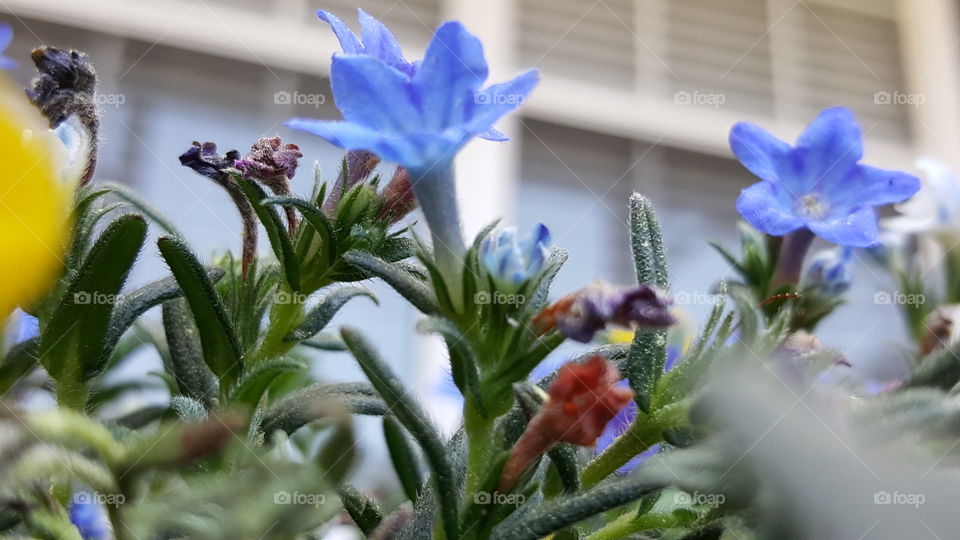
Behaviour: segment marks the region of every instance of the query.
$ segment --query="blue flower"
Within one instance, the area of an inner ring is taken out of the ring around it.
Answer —
[[[378,59],[409,76],[413,76],[416,71],[416,65],[407,61],[404,57],[398,42],[392,33],[379,21],[361,9],[358,9],[358,16],[361,26],[361,37],[356,36],[343,21],[333,14],[323,10],[317,12],[318,17],[329,24],[340,43],[343,53],[351,55],[367,55]]]
[[[792,231],[804,228],[833,243],[853,247],[868,247],[879,241],[874,207],[906,200],[919,190],[919,179],[902,172],[883,170],[858,163],[863,154],[860,130],[850,110],[837,107],[823,110],[798,138],[792,147],[754,124],[738,123],[731,130],[729,140],[733,152],[742,164],[762,181],[743,190],[737,202],[737,210],[754,227],[772,236],[781,236]]]
[[[91,493],[76,492],[68,509],[69,519],[77,529],[84,540],[108,540],[112,538],[112,531],[106,510],[99,504],[93,501]]]
[[[487,237],[482,244],[482,262],[487,271],[503,290],[517,290],[526,282],[540,272],[549,254],[550,233],[543,224],[539,224],[526,237],[518,240],[516,228],[509,227]]]
[[[345,52],[334,56],[330,73],[331,86],[336,103],[344,118],[343,122],[300,119],[289,120],[287,126],[315,134],[346,150],[369,150],[382,158],[412,169],[414,181],[430,169],[451,162],[456,152],[472,138],[479,135],[496,140],[506,140],[502,135],[490,132],[494,122],[520,105],[538,81],[537,70],[531,70],[510,81],[482,89],[488,70],[480,41],[457,22],[446,22],[437,29],[421,64],[411,64],[404,60],[395,39],[384,26],[361,11],[364,43],[360,42],[339,19],[325,12],[319,16],[331,23]]]
[[[459,298],[464,249],[456,198],[453,169],[453,157],[471,139],[478,136],[493,140],[506,140],[505,136],[493,128],[493,123],[522,104],[538,81],[538,71],[531,70],[510,81],[484,88],[488,70],[481,43],[458,22],[446,22],[437,29],[421,62],[408,63],[403,57],[396,40],[382,24],[360,11],[362,42],[339,19],[325,12],[319,14],[322,19],[330,23],[340,41],[344,52],[334,55],[330,72],[331,89],[344,121],[293,119],[286,126],[314,134],[346,150],[366,150],[408,169],[413,190],[431,231],[436,262],[450,289],[451,298]]]
[[[18,324],[16,339],[17,344],[39,336],[39,320],[34,316],[23,311],[19,311]]]
[[[9,70],[16,69],[18,65],[16,61],[2,54],[9,46],[13,39],[13,29],[8,23],[0,23],[0,69],[4,69]]]
[[[827,294],[836,295],[843,293],[850,287],[852,280],[852,274],[850,268],[853,257],[853,251],[849,248],[841,246],[836,248],[818,252],[814,255],[805,272],[804,281],[806,287],[816,287]]]
[[[628,405],[621,409],[617,414],[607,425],[596,443],[595,454],[599,454],[606,450],[621,435],[626,431],[636,418],[637,406],[632,400]],[[648,458],[657,454],[660,448],[660,444],[655,444],[633,458],[620,468],[617,472],[622,475],[627,474]],[[667,360],[664,367],[665,372],[670,370],[676,365],[680,355],[680,349],[675,346],[669,346],[667,354]],[[629,382],[626,378],[617,385],[629,389]]]

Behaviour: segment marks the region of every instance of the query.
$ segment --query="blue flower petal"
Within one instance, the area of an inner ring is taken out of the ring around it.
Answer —
[[[412,80],[419,98],[419,103],[427,128],[431,130],[442,130],[461,123],[466,119],[459,115],[474,99],[475,94],[487,78],[488,70],[480,41],[457,22],[446,22],[438,28],[429,45],[424,58]],[[484,131],[491,126],[487,125],[476,131]]]
[[[537,69],[532,69],[511,80],[501,83],[492,85],[477,93],[473,103],[468,104],[466,114],[469,119],[469,129],[475,132],[481,132],[489,127],[500,118],[523,104],[530,93],[539,81],[539,73]]]
[[[411,77],[414,73],[413,66],[404,58],[398,41],[385,25],[361,9],[358,9],[358,16],[360,21],[363,44],[365,54],[376,57]]]
[[[863,205],[882,205],[903,201],[913,196],[920,188],[921,184],[919,179],[903,172],[886,170],[864,165],[860,165],[852,170],[843,180],[824,185],[824,193],[835,205],[846,205],[851,208]]]
[[[344,22],[335,15],[325,10],[318,10],[317,16],[330,25],[339,42],[344,53],[349,54],[361,54],[364,49],[354,33]]]
[[[862,158],[863,150],[860,129],[852,112],[844,107],[835,107],[822,110],[797,139],[796,147],[807,149],[807,171],[820,179],[835,170],[844,171]]]
[[[454,142],[434,134],[421,134],[401,136],[388,136],[376,130],[348,122],[323,121],[310,119],[293,119],[286,123],[287,127],[308,132],[323,138],[335,145],[348,150],[368,150],[385,160],[403,165],[410,169],[411,180],[415,182],[419,174],[435,166],[442,166],[445,160],[452,160],[457,148]]]
[[[4,52],[10,45],[13,39],[13,29],[8,23],[0,23],[0,53]],[[7,70],[17,69],[18,63],[14,60],[5,56],[0,55],[0,69]]]
[[[478,134],[478,137],[489,141],[502,142],[509,141],[509,137],[505,134],[494,128],[491,128]]]
[[[877,244],[879,240],[875,211],[869,206],[864,206],[848,214],[842,215],[835,218],[821,221],[812,222],[808,224],[809,229],[822,238],[839,245],[853,247],[868,247]]]
[[[741,163],[752,173],[763,180],[775,181],[779,179],[778,164],[790,154],[791,147],[762,128],[754,124],[742,122],[733,126],[729,135],[729,143],[734,154]]]
[[[765,233],[776,236],[780,236],[804,226],[806,221],[784,210],[776,192],[777,187],[769,182],[763,181],[743,189],[738,199],[736,205],[739,212],[753,227]]]
[[[333,61],[331,69],[331,83],[335,101],[345,120],[388,134],[396,134],[418,130],[422,123],[419,112],[410,99],[408,80],[403,73],[372,57],[363,55],[337,55]]]

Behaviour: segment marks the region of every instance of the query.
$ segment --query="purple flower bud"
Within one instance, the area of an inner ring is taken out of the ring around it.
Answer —
[[[299,163],[299,159],[304,156],[296,144],[283,144],[280,137],[269,138],[265,137],[259,139],[245,158],[235,162],[233,166],[240,170],[245,178],[261,181],[276,194],[289,194],[289,180],[294,177]]]
[[[83,186],[91,180],[96,169],[98,149],[100,122],[96,104],[94,100],[97,82],[95,69],[84,53],[43,46],[32,51],[32,59],[39,73],[27,95],[48,120],[51,129],[55,129],[72,117],[76,117],[77,121],[86,129],[89,142],[87,149],[86,163],[79,180],[79,185]]]
[[[189,149],[179,157],[180,163],[201,175],[216,180],[222,179],[224,169],[233,167],[235,162],[240,159],[240,153],[233,149],[224,154],[219,154],[216,143],[209,142],[201,143],[194,141]]]
[[[190,149],[178,157],[181,164],[212,180],[226,190],[232,201],[239,211],[244,228],[243,237],[242,274],[246,278],[249,268],[256,256],[257,239],[258,233],[257,220],[253,209],[240,187],[224,170],[232,167],[240,157],[240,153],[234,149],[224,154],[219,154],[215,143],[209,142],[201,143],[194,141]]]
[[[92,112],[96,109],[93,100],[97,81],[95,69],[85,54],[77,51],[69,51],[45,46],[35,49],[32,53],[32,59],[39,72],[39,77],[34,80],[33,89],[27,92],[30,98],[50,121],[50,127],[55,128],[73,114]]]
[[[676,320],[669,310],[672,301],[650,286],[643,284],[637,287],[628,289],[620,289],[602,282],[595,282],[580,290],[564,297],[545,309],[533,319],[533,323],[544,332],[556,328],[571,339],[585,343],[591,341],[595,334],[610,324],[626,327],[664,328],[675,324]]]

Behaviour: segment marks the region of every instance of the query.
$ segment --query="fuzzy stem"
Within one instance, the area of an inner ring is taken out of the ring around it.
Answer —
[[[454,173],[452,163],[445,166],[437,166],[427,170],[409,170],[415,196],[423,212],[432,235],[435,262],[444,278],[455,307],[462,308],[462,276],[464,256],[466,250],[462,234],[455,185]]]
[[[473,496],[480,487],[489,464],[493,441],[494,419],[484,418],[467,399],[464,408],[464,426],[467,434],[468,450],[468,459],[466,489],[466,500],[473,501]]]
[[[242,278],[246,280],[250,266],[256,257],[258,238],[258,222],[254,211],[239,185],[235,183],[229,175],[224,174],[215,179],[228,193],[232,201],[239,211],[243,225],[242,246]]]
[[[648,449],[662,439],[662,431],[657,423],[651,421],[649,417],[638,413],[632,424],[609,447],[586,466],[581,475],[581,481],[584,489],[591,488],[616,471],[640,453]]]
[[[811,231],[805,227],[792,232],[785,236],[781,247],[777,267],[772,282],[773,291],[784,285],[795,285],[799,283],[802,268],[804,259],[815,237]]]
[[[100,120],[95,111],[93,113],[80,115],[81,122],[88,132],[89,140],[89,147],[87,159],[87,165],[83,175],[78,183],[81,187],[88,184],[92,179],[95,172],[98,159],[99,143],[99,136]]]
[[[66,374],[56,383],[56,400],[59,407],[76,411],[81,413],[85,413],[89,390],[87,384],[79,381],[79,377],[70,374]],[[78,381],[76,382],[66,382],[68,381]]]

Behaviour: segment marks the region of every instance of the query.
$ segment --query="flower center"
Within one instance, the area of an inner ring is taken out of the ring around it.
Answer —
[[[826,217],[830,207],[820,194],[816,193],[810,193],[797,199],[794,208],[797,215],[815,219],[821,219]]]

